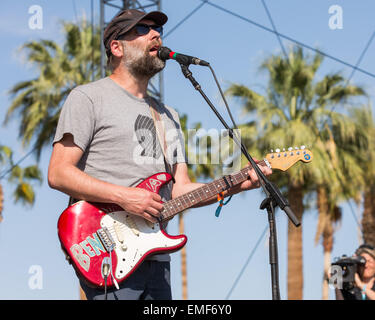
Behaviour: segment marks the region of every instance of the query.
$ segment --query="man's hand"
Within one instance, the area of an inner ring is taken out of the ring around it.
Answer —
[[[249,172],[249,179],[245,181],[239,185],[234,187],[229,190],[229,194],[232,195],[243,191],[261,187],[260,186],[260,183],[257,175],[254,169],[251,169],[247,172]],[[265,164],[261,165],[258,165],[265,176],[270,176],[268,175],[272,174],[272,170]],[[256,164],[260,163],[260,161],[256,159],[254,159],[254,160]],[[247,167],[250,167],[250,163],[248,163]]]
[[[249,180],[246,181],[242,183],[240,187],[242,192],[243,191],[261,187],[260,186],[260,183],[257,175],[254,169],[253,168],[248,171],[249,175]],[[265,176],[271,175],[272,171],[266,164],[262,164],[264,165],[259,165],[259,167]],[[254,159],[254,160],[256,164],[260,163],[260,161],[256,159]],[[251,167],[249,162],[247,166]]]
[[[160,217],[163,206],[161,203],[161,199],[160,195],[141,188],[126,188],[126,196],[123,201],[117,202],[123,209],[129,213],[137,215],[142,217],[148,220],[153,223],[158,222],[157,218]]]

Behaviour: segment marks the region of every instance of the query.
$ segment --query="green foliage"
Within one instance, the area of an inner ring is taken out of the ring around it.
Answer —
[[[33,139],[36,154],[38,159],[43,147],[50,144],[53,138],[62,105],[70,91],[75,86],[89,82],[100,77],[100,32],[98,27],[94,28],[94,33],[92,37],[92,27],[84,20],[78,25],[67,23],[63,23],[66,40],[62,47],[51,40],[32,41],[23,45],[20,50],[26,53],[26,61],[37,68],[38,73],[34,79],[18,82],[9,91],[13,101],[8,109],[4,123],[7,124],[12,117],[20,119],[19,132],[23,145],[28,146]]]
[[[260,150],[262,154],[267,153],[270,149],[306,146],[311,150],[315,159],[308,165],[302,164],[296,165],[285,172],[289,179],[284,179],[283,183],[291,182],[312,191],[312,185],[329,184],[335,192],[344,192],[340,184],[345,177],[358,175],[359,169],[354,154],[346,147],[357,137],[357,126],[351,117],[335,110],[342,110],[345,104],[349,104],[351,98],[366,95],[362,88],[347,84],[345,78],[338,73],[326,75],[317,82],[317,73],[324,59],[319,53],[312,56],[306,55],[300,47],[292,47],[289,52],[287,60],[283,55],[274,55],[264,61],[261,66],[261,70],[267,72],[269,76],[268,86],[264,94],[255,91],[240,84],[232,84],[226,93],[240,102],[245,114],[253,120],[240,128],[245,131],[245,136],[249,136],[246,132],[251,132],[252,136],[250,140],[245,138],[251,153]],[[353,167],[348,168],[349,162]]]
[[[198,136],[189,134],[188,130],[190,129],[196,132],[202,127],[200,123],[195,124],[192,128],[188,128],[188,118],[186,114],[183,114],[180,118],[181,129],[184,135],[185,149],[189,158],[187,159],[188,167],[188,173],[191,180],[195,182],[200,178],[214,178],[216,172],[215,167],[210,164],[210,159],[206,157],[208,152],[210,153],[211,144],[208,140],[207,150],[200,150],[197,146],[197,140],[191,141],[193,139],[197,139]],[[204,153],[205,161],[202,163],[196,161],[200,152],[202,157],[203,151]],[[197,147],[193,150],[188,150],[189,143]]]
[[[15,203],[21,202],[21,204],[33,206],[35,199],[34,182],[38,182],[41,183],[43,179],[42,174],[40,170],[37,165],[33,165],[23,168],[18,165],[14,164],[12,156],[13,156],[13,152],[9,147],[5,146],[0,146],[0,158],[1,164],[0,168],[5,168],[2,172],[6,172],[6,167],[10,167],[11,169],[9,173],[8,182],[11,184],[15,185],[15,189],[13,193],[13,196]],[[0,196],[2,197],[2,193]],[[0,212],[1,215],[1,209]]]

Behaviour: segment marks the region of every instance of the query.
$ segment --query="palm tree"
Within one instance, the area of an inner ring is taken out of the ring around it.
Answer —
[[[361,88],[343,85],[344,79],[338,74],[326,75],[320,82],[315,80],[317,72],[324,58],[318,54],[311,56],[305,55],[301,47],[293,47],[289,52],[287,58],[279,55],[273,55],[262,64],[261,69],[269,73],[269,83],[264,96],[242,85],[232,84],[227,92],[232,96],[239,98],[243,104],[244,111],[253,119],[257,119],[257,123],[251,123],[257,134],[253,144],[263,153],[275,148],[280,147],[307,145],[312,151],[314,155],[314,161],[307,165],[298,165],[289,169],[282,180],[290,205],[298,219],[302,221],[305,204],[304,199],[305,195],[320,186],[333,182],[337,184],[336,164],[332,159],[336,154],[329,147],[336,146],[327,144],[332,136],[332,125],[338,123],[345,124],[350,123],[348,117],[332,111],[329,107],[345,101],[350,97],[365,94]],[[302,227],[296,228],[289,220],[288,225],[288,299],[302,299],[303,293]]]
[[[33,186],[33,182],[42,182],[42,174],[37,165],[34,165],[23,168],[18,165],[14,165],[12,158],[12,151],[9,147],[2,145],[0,148],[0,164],[4,166],[8,165],[12,169],[4,172],[1,177],[2,179],[9,172],[8,182],[11,184],[17,185],[13,193],[14,203],[20,203],[25,206],[32,206],[35,201],[35,194]],[[4,208],[3,203],[4,199],[3,190],[0,183],[0,223],[3,219],[2,214]]]
[[[351,115],[347,116],[340,113],[330,112],[329,116],[324,124],[324,130],[321,130],[320,137],[325,144],[321,146],[330,157],[330,174],[329,179],[325,179],[316,186],[318,217],[318,222],[315,243],[322,239],[322,243],[324,255],[323,290],[323,300],[328,299],[328,274],[331,261],[331,254],[334,242],[334,233],[338,226],[342,215],[339,205],[343,202],[353,199],[358,203],[360,196],[360,191],[363,184],[361,163],[359,162],[356,150],[358,143],[364,143],[365,137],[360,132],[361,129]],[[318,84],[316,92],[318,97],[317,101],[320,107],[325,111],[326,103],[336,105],[339,103],[347,101],[351,96],[365,94],[361,88],[353,86],[346,86],[344,78],[337,74],[333,74],[325,77]],[[345,105],[340,105],[341,110],[345,108]],[[348,113],[352,112],[350,108]]]
[[[91,26],[84,19],[80,25],[69,23],[63,23],[64,32],[66,37],[63,47],[51,40],[30,41],[20,48],[27,53],[27,62],[35,66],[39,72],[34,79],[19,82],[12,87],[9,92],[13,98],[12,102],[8,110],[4,123],[7,124],[10,119],[15,116],[21,118],[19,129],[19,135],[22,139],[23,145],[27,147],[34,138],[34,144],[33,149],[38,158],[44,146],[49,145],[52,141],[62,105],[72,88],[78,85],[83,84],[100,77],[100,29],[96,27],[93,35]]]
[[[196,161],[188,161],[188,173],[191,181],[196,182],[200,178],[215,178],[215,169],[210,163],[209,159],[203,163],[196,163]],[[189,158],[196,157],[199,152],[203,150],[188,150],[189,142],[192,143],[191,139],[197,138],[196,135],[190,135],[188,132],[188,118],[186,114],[185,114],[180,117],[181,130],[183,131],[185,139],[185,149],[188,153]],[[182,300],[188,300],[187,275],[187,264],[186,245],[181,251],[181,264],[182,286]],[[186,211],[179,214],[178,226],[180,235],[184,233],[184,215],[188,212]],[[201,128],[201,123],[196,123],[193,128],[194,132],[195,132]],[[210,149],[211,144],[209,142],[208,150],[204,150],[205,154],[205,156]]]
[[[86,83],[100,78],[100,29],[97,25],[93,30],[86,20],[82,20],[79,25],[63,22],[63,30],[65,34],[65,42],[62,47],[51,40],[30,41],[20,48],[27,53],[27,62],[37,67],[39,74],[33,79],[19,82],[10,89],[9,93],[13,96],[13,100],[8,110],[4,123],[7,124],[10,119],[16,116],[21,118],[19,129],[19,134],[25,147],[33,141],[33,153],[39,158],[43,148],[51,144],[59,117],[62,105],[72,88],[78,85]],[[32,197],[29,189],[25,186],[17,190],[20,195],[23,191],[25,196]],[[80,287],[80,298],[85,300],[85,295]]]
[[[42,174],[37,165],[34,165],[23,168],[17,165],[14,165],[11,172],[9,179],[8,177],[9,182],[16,184],[16,187],[13,193],[15,203],[21,202],[24,205],[30,205],[34,204],[35,200],[35,193],[33,187],[31,183],[34,181],[42,182]]]
[[[368,104],[352,110],[352,116],[358,125],[359,131],[357,135],[358,139],[352,144],[356,146],[355,154],[358,155],[358,162],[362,165],[363,169],[361,176],[363,180],[363,187],[361,188],[363,200],[362,231],[364,242],[375,246],[375,168],[374,164],[375,158],[375,125],[371,105]]]
[[[13,99],[6,116],[5,124],[14,116],[21,116],[19,133],[25,147],[34,139],[33,149],[38,158],[43,148],[51,143],[63,103],[72,88],[78,85],[100,78],[100,28],[95,26],[94,35],[90,27],[84,19],[79,25],[68,23],[63,23],[66,41],[62,47],[50,40],[33,41],[21,46],[27,53],[27,61],[37,66],[39,73],[34,79],[20,82],[13,86],[10,91]],[[199,177],[213,177],[213,168],[208,164],[189,165],[189,175],[193,182]],[[187,299],[186,252],[185,247],[182,252],[182,264],[184,299]],[[181,125],[186,137],[188,137],[187,130],[187,116],[182,116]],[[183,214],[181,214],[179,221],[180,232],[183,233]],[[80,289],[80,298],[85,300],[84,293]],[[194,128],[199,129],[201,125],[197,124]]]
[[[0,163],[3,167],[11,157],[12,152],[10,148],[6,146],[1,145],[0,148]],[[2,186],[0,183],[0,221],[1,223],[3,219],[2,215],[4,202],[4,195]]]

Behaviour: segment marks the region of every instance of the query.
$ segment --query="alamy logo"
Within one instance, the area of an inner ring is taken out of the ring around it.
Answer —
[[[329,276],[330,274],[329,281],[329,285],[331,289],[343,289],[343,270],[341,266],[336,265],[332,265],[329,270]]]
[[[31,14],[30,19],[29,17],[28,24],[29,28],[33,30],[38,29],[40,30],[43,29],[43,11],[41,6],[37,5],[33,5],[29,7],[28,13]]]
[[[41,266],[39,265],[33,265],[29,267],[28,273],[32,275],[30,276],[28,281],[28,285],[31,290],[34,290],[39,289],[39,290],[43,289],[43,270]]]
[[[331,14],[331,15],[328,22],[329,27],[331,30],[342,29],[343,29],[343,10],[341,6],[339,5],[333,5],[329,7],[328,13]]]

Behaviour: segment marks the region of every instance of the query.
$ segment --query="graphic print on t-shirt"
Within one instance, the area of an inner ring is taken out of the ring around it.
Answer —
[[[142,146],[143,150],[141,153],[141,156],[152,157],[159,160],[162,151],[159,142],[157,138],[155,126],[152,118],[142,115],[138,115],[136,120],[134,126],[135,133],[139,144]]]

